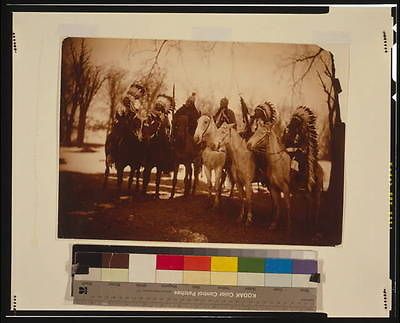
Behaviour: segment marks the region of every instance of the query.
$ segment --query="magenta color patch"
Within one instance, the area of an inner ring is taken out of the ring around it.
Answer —
[[[298,259],[294,259],[293,262],[293,269],[292,273],[295,274],[313,274],[318,272],[318,265],[316,260],[308,260],[306,259],[302,260]]]
[[[156,262],[156,269],[159,270],[183,270],[184,268],[184,256],[182,255],[157,255]]]

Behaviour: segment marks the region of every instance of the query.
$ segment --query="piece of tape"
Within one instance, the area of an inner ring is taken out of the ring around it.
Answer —
[[[309,281],[311,282],[320,283],[320,273],[313,273],[315,274],[311,274],[310,277]]]

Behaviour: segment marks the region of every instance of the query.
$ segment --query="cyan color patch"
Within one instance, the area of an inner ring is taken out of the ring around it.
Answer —
[[[268,259],[265,259],[265,263],[264,272],[269,273],[292,273],[293,264],[293,260],[291,259],[270,258],[266,258]]]

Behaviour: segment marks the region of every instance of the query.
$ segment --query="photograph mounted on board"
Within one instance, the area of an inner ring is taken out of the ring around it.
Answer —
[[[88,38],[66,38],[62,43],[60,79],[58,238],[224,243],[247,244],[336,245],[341,243],[342,235],[344,168],[344,127],[339,104],[342,88],[336,72],[338,68],[334,53],[314,44],[296,44]]]

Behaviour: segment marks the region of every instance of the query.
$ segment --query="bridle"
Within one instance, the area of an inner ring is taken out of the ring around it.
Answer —
[[[202,140],[205,133],[206,133],[210,125],[212,120],[210,116],[205,115],[208,119],[209,117],[209,124],[208,122],[207,126],[202,133],[200,137]]]
[[[287,148],[286,147],[278,151],[274,152],[269,152],[265,149],[254,149],[252,150],[256,151],[268,154],[268,155],[272,155],[279,154],[285,151],[287,152]],[[254,146],[255,147],[260,146],[263,141],[267,139],[265,138],[270,135],[272,131],[272,129],[271,129],[267,131],[266,131],[264,135],[258,140]]]

